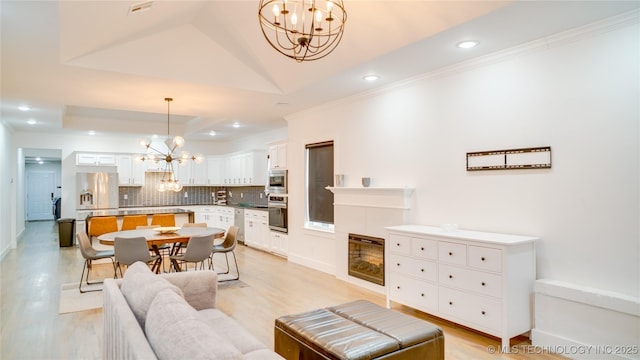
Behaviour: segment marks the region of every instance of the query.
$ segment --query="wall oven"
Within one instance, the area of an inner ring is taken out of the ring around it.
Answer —
[[[268,185],[268,189],[270,193],[274,193],[287,194],[287,170],[272,170],[269,172]]]
[[[268,197],[269,225],[270,229],[276,231],[284,232],[288,232],[287,199],[287,194],[277,194],[271,193]]]

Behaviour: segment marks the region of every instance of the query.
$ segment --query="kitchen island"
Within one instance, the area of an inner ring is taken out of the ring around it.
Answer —
[[[174,214],[176,226],[180,226],[186,222],[194,223],[194,211],[175,207],[164,208],[152,207],[147,208],[136,208],[128,209],[124,208],[80,211],[77,212],[76,223],[77,221],[76,227],[78,231],[84,229],[88,234],[89,225],[92,219],[98,217],[114,216],[117,218],[118,228],[121,228],[122,222],[122,217],[130,215],[147,215],[148,219],[148,224],[151,224],[151,217],[155,214]]]

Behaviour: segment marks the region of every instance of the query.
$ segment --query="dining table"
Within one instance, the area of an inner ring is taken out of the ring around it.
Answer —
[[[168,232],[162,228],[139,229],[131,230],[124,230],[113,232],[105,233],[97,237],[98,241],[104,245],[114,245],[116,237],[123,238],[127,238],[144,237],[150,248],[161,258],[163,257],[160,253],[159,246],[165,244],[174,244],[169,255],[175,255],[180,249],[182,244],[187,243],[192,236],[214,235],[216,239],[224,237],[225,231],[224,229],[212,227],[177,227],[172,231]],[[179,263],[172,258],[172,263],[177,270],[180,271]]]

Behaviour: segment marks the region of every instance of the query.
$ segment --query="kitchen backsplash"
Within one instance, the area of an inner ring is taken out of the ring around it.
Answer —
[[[264,193],[264,186],[227,187],[211,186],[186,186],[179,192],[168,191],[160,192],[156,190],[156,185],[160,180],[162,176],[162,172],[147,172],[145,178],[145,185],[141,187],[139,186],[134,187],[124,186],[119,186],[119,204],[120,208],[129,207],[160,206],[214,205],[216,203],[218,191],[227,191],[227,205],[237,205],[240,203],[245,203],[257,205],[267,205],[267,198]]]

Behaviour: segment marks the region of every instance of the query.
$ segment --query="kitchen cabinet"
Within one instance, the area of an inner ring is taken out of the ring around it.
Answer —
[[[270,251],[278,255],[287,257],[288,236],[286,233],[275,231],[270,231]]]
[[[223,166],[224,170],[223,181],[223,185],[252,186],[265,185],[267,180],[266,155],[265,151],[253,151],[249,152],[230,155],[225,157]]]
[[[285,143],[283,144],[276,144],[269,147],[269,170],[280,169],[287,169],[287,144]]]
[[[214,222],[218,228],[224,229],[225,231],[229,229],[229,227],[234,225],[235,217],[235,209],[232,207],[220,206],[216,206],[216,219]]]
[[[223,184],[223,158],[218,156],[211,156],[206,158],[207,166],[207,185],[218,185]]]
[[[207,185],[207,162],[197,163],[193,161],[189,160],[181,164],[174,163],[173,167],[177,178],[183,186],[198,186]]]
[[[119,185],[124,186],[143,186],[145,179],[145,166],[143,163],[135,161],[135,155],[116,155],[116,163],[119,181]]]
[[[76,153],[76,165],[83,166],[116,166],[116,158],[114,154],[85,153]]]
[[[535,275],[535,252],[534,245],[537,238],[525,236],[480,232],[463,230],[447,231],[437,227],[414,225],[386,227],[389,232],[388,240],[385,244],[385,261],[389,282],[386,288],[388,308],[392,300],[425,312],[501,338],[503,349],[510,349],[510,338],[530,331],[532,326],[533,290]]]
[[[269,251],[269,242],[270,232],[268,222],[268,211],[245,209],[244,219],[245,221],[245,244],[263,250]]]

